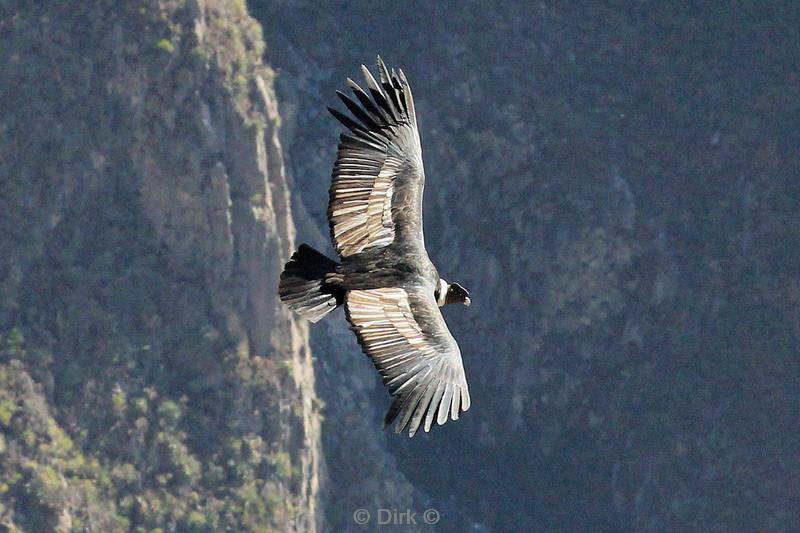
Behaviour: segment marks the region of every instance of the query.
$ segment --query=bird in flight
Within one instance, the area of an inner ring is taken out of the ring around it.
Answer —
[[[279,296],[290,308],[314,323],[341,305],[363,351],[373,362],[394,400],[384,420],[386,425],[394,423],[397,434],[407,429],[411,437],[422,427],[427,433],[434,421],[440,425],[470,408],[470,398],[459,348],[438,308],[454,302],[470,306],[469,294],[461,285],[443,280],[425,250],[422,219],[422,197],[425,178],[419,134],[411,90],[402,69],[389,71],[378,56],[379,81],[362,65],[367,90],[347,79],[356,100],[337,90],[337,94],[353,117],[328,107],[329,111],[350,131],[341,134],[329,193],[328,216],[332,240],[341,259],[338,263],[303,243],[286,265],[279,282]]]

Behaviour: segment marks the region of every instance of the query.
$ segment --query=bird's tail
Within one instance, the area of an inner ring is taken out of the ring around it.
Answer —
[[[334,284],[331,275],[336,272],[337,263],[306,244],[301,244],[298,250],[294,253],[280,277],[279,290],[280,299],[292,309],[311,322],[316,322],[343,303],[344,291]]]

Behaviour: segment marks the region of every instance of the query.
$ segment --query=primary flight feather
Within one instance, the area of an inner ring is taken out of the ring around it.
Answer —
[[[292,309],[314,323],[341,304],[364,352],[370,357],[394,400],[385,418],[386,425],[393,423],[398,434],[407,428],[410,437],[421,427],[427,432],[434,422],[441,425],[449,419],[456,420],[471,404],[459,347],[448,329],[439,308],[450,303],[470,304],[469,293],[457,283],[449,283],[440,277],[425,249],[422,222],[422,197],[425,179],[419,135],[411,89],[402,70],[390,71],[378,57],[378,80],[362,65],[366,88],[347,79],[355,99],[336,91],[352,117],[329,107],[330,112],[350,131],[341,134],[329,195],[328,216],[332,240],[341,260],[339,264],[303,243],[286,265],[279,284],[280,298]]]

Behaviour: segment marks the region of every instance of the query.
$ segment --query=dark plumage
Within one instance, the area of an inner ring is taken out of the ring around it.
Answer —
[[[390,72],[378,57],[379,82],[362,66],[367,90],[348,79],[356,100],[337,92],[354,119],[332,108],[328,109],[349,131],[341,134],[330,188],[328,214],[332,239],[342,262],[335,262],[303,243],[284,269],[279,286],[281,301],[314,323],[341,304],[361,346],[374,363],[394,399],[385,419],[386,425],[395,422],[396,433],[408,428],[410,437],[421,427],[428,432],[434,420],[439,424],[458,419],[460,412],[469,409],[470,399],[459,348],[447,327],[438,307],[452,303],[470,304],[469,294],[460,284],[443,281],[425,251],[422,223],[422,197],[425,179],[412,92],[402,70]]]

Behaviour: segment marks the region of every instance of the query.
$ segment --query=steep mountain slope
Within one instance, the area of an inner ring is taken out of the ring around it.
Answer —
[[[474,407],[459,422],[413,440],[372,436],[353,412],[366,414],[368,428],[378,423],[387,397],[339,319],[311,331],[321,394],[327,405],[322,437],[333,487],[352,487],[328,503],[328,515],[335,527],[352,527],[352,509],[377,505],[404,509],[409,499],[372,495],[378,479],[406,479],[417,489],[414,506],[433,505],[443,513],[439,529],[459,531],[478,522],[495,530],[542,530],[787,529],[800,518],[796,486],[800,448],[787,432],[800,420],[800,310],[798,146],[797,13],[796,4],[737,2],[720,7],[686,7],[679,3],[407,2],[389,5],[358,1],[321,5],[303,0],[254,2],[249,6],[272,38],[268,59],[279,71],[277,83],[299,235],[316,246],[327,246],[325,207],[337,127],[325,110],[361,62],[372,64],[376,52],[408,74],[417,102],[426,168],[425,231],[431,255],[445,277],[462,282],[472,291],[472,308],[444,310],[463,351]],[[370,450],[367,462],[350,457],[353,448]]]
[[[261,64],[263,44],[259,25],[247,15],[243,2],[194,0],[186,2],[3,3],[0,19],[2,50],[0,105],[0,332],[3,347],[0,356],[0,521],[7,530],[107,531],[144,530],[220,531],[313,530],[318,522],[319,418],[306,328],[278,305],[274,283],[295,242],[270,69]]]
[[[684,7],[678,3],[412,2],[249,2],[267,37],[238,0],[123,1],[38,4],[9,1],[0,8],[0,304],[0,530],[171,531],[364,530],[352,520],[355,509],[441,512],[437,530],[789,530],[800,521],[800,446],[794,436],[800,415],[800,230],[798,34],[798,7],[789,2]],[[425,226],[429,250],[444,276],[470,288],[473,306],[444,311],[463,352],[474,405],[462,419],[411,440],[378,430],[389,398],[339,312],[310,330],[278,304],[274,289],[282,264],[301,239],[329,252],[325,208],[338,127],[324,108],[376,52],[405,69],[415,90],[427,174]]]

